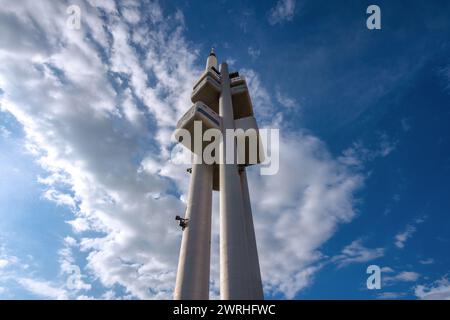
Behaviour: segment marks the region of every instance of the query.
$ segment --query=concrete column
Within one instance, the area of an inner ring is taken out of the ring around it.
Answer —
[[[264,299],[263,289],[262,284],[256,239],[255,235],[249,191],[246,172],[246,168],[242,168],[240,174],[244,211],[244,216],[246,233],[248,248],[249,252],[248,253],[249,267],[251,271],[250,278],[251,291],[251,295],[252,299],[256,299],[260,300]]]
[[[222,127],[224,142],[221,146],[221,162],[219,166],[220,176],[220,293],[221,299],[227,300],[232,299],[252,299],[249,284],[249,273],[252,272],[249,268],[247,256],[248,253],[243,212],[243,204],[240,177],[236,163],[226,165],[225,161],[227,152],[226,148],[225,129],[234,129],[234,120],[229,77],[228,67],[226,63],[222,63],[221,67],[222,89],[219,101],[219,113],[222,118]],[[236,157],[236,145],[233,143],[234,154]]]
[[[186,214],[185,218],[188,219],[188,226],[183,232],[174,297],[177,300],[204,300],[209,299],[210,256],[211,240],[211,217],[213,166],[204,164],[193,164],[189,195]]]

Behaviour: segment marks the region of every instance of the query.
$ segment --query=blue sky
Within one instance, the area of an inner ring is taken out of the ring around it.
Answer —
[[[189,180],[184,167],[172,160],[180,152],[168,138],[176,121],[189,106],[189,95],[211,46],[215,47],[219,60],[225,60],[248,79],[256,116],[263,126],[281,129],[281,173],[271,177],[259,176],[253,168],[249,174],[255,223],[266,297],[284,299],[406,299],[449,298],[450,200],[448,196],[450,171],[450,4],[446,1],[370,1],[305,1],[286,0],[256,1],[106,1],[25,1],[0,8],[0,297],[10,299],[171,298],[181,235],[172,218],[183,210]],[[215,197],[211,297],[218,295],[218,209]],[[381,7],[382,30],[366,29],[366,9],[372,3]],[[372,264],[382,267],[382,289],[368,291],[366,268]],[[81,30],[70,30],[66,25],[66,8],[73,3],[81,8]]]

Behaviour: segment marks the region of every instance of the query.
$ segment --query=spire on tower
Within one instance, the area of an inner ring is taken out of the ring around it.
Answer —
[[[216,68],[217,69],[218,67],[217,62],[217,58],[215,53],[215,49],[212,47],[207,59],[206,67],[206,71],[207,70],[212,67]]]

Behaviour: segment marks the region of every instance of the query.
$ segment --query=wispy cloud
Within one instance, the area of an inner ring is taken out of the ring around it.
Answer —
[[[284,94],[283,95],[278,87],[276,90],[276,98],[279,104],[280,103],[283,107],[288,108],[293,108],[297,106],[298,106],[297,102],[292,98]]]
[[[390,267],[382,267],[381,270],[381,272],[386,273],[392,273],[395,271]]]
[[[380,144],[379,154],[383,157],[385,157],[392,153],[396,148],[398,143],[399,142],[395,140],[393,141],[390,139],[389,138],[387,134],[383,133],[384,134],[380,134],[379,138]]]
[[[418,280],[420,276],[420,274],[412,271],[403,271],[393,276],[387,276],[383,277],[383,281],[387,283],[404,282],[414,282]]]
[[[399,142],[395,139],[391,138],[385,133],[377,133],[376,145],[371,147],[367,147],[362,141],[357,141],[353,143],[351,147],[345,149],[339,159],[344,163],[351,166],[360,167],[379,158],[384,158],[390,155],[396,149]]]
[[[270,24],[273,25],[282,23],[286,21],[291,21],[293,18],[295,14],[296,2],[296,0],[278,0],[275,6],[270,10],[268,19]]]
[[[42,298],[47,299],[51,299],[64,300],[68,299],[68,297],[65,290],[54,286],[51,282],[42,281],[30,278],[23,278],[18,280],[19,284],[25,289],[31,293]]]
[[[19,258],[7,252],[6,248],[0,243],[0,275],[1,275],[11,268],[16,268],[19,263]]]
[[[415,282],[422,276],[418,273],[413,271],[404,271],[396,272],[393,268],[385,266],[386,267],[381,268],[382,274],[382,278],[381,276],[383,286],[391,286],[399,283],[406,282]],[[389,297],[390,292],[386,292],[385,295],[381,294],[378,298],[384,298],[388,299],[391,298],[397,298],[403,295],[399,293],[392,293],[392,297]],[[405,293],[402,294],[405,295]]]
[[[429,265],[434,263],[435,262],[434,259],[430,258],[427,259],[419,260],[419,263],[425,265]]]
[[[67,236],[64,240],[63,248],[60,249],[58,253],[59,257],[59,261],[61,273],[67,277],[67,281],[66,286],[68,290],[72,291],[71,293],[76,295],[80,295],[78,291],[86,291],[91,289],[91,284],[85,282],[86,276],[83,275],[80,267],[76,264],[72,248],[76,248],[78,246],[77,242],[73,237]]]
[[[83,292],[91,289],[91,285],[85,282],[86,277],[81,273],[81,270],[75,263],[71,248],[77,246],[76,239],[67,236],[63,241],[63,247],[58,251],[60,270],[58,276],[51,280],[44,279],[38,276],[38,272],[34,257],[29,255],[23,259],[17,257],[6,253],[7,251],[5,247],[0,247],[0,284],[6,286],[3,294],[13,294],[13,292],[7,289],[10,285],[19,286],[26,290],[34,297],[45,299],[57,299],[61,300],[74,299],[84,296]]]
[[[357,239],[347,246],[342,249],[341,254],[333,257],[332,261],[337,264],[338,268],[341,268],[354,263],[361,263],[371,261],[384,256],[385,251],[384,248],[369,248],[365,247],[362,243],[362,239]]]
[[[405,242],[406,244],[407,240],[411,238],[417,230],[417,225],[418,225],[424,222],[426,217],[422,217],[424,218],[419,218],[414,221],[413,223],[406,226],[405,230],[395,235],[395,243],[394,243],[397,248],[402,249],[405,247]]]
[[[408,225],[404,231],[399,233],[395,236],[395,246],[400,249],[404,248],[405,246],[406,241],[413,236],[413,235],[416,231],[417,230],[415,226],[409,225]]]
[[[0,137],[5,138],[5,139],[10,137],[11,133],[8,129],[3,126],[0,125]]]

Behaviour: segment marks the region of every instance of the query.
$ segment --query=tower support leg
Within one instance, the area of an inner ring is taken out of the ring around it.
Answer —
[[[212,194],[213,166],[205,164],[193,164],[186,215],[187,222],[187,226],[183,232],[175,289],[174,299],[179,300],[204,300],[209,299],[210,254],[211,249],[211,212]]]
[[[251,272],[249,275],[251,283],[251,298],[260,300],[264,299],[264,297],[259,262],[257,246],[254,228],[250,198],[247,177],[245,168],[243,168],[240,173],[241,185],[243,201],[244,213],[244,221],[245,225],[248,248],[249,252],[248,253],[249,264]]]
[[[261,299],[261,295],[256,293],[253,273],[260,270],[254,270],[255,265],[250,263],[249,257],[254,255],[250,253],[248,240],[245,214],[241,179],[236,161],[231,164],[226,164],[225,161],[227,152],[232,152],[236,158],[236,146],[234,142],[230,147],[225,143],[226,138],[224,138],[224,143],[221,144],[221,162],[219,166],[220,176],[220,284],[220,293],[221,299],[227,300],[232,299]],[[226,133],[226,129],[234,129],[234,119],[229,76],[227,63],[222,63],[221,67],[222,89],[219,101],[219,113],[222,118],[222,132],[224,137]],[[226,148],[234,148],[229,150]]]

